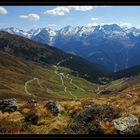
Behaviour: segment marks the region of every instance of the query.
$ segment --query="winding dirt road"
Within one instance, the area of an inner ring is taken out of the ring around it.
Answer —
[[[77,97],[73,95],[71,91],[68,91],[66,85],[65,87],[65,83],[63,77],[65,77],[69,79],[70,80],[70,84],[77,88],[78,89],[82,90],[80,91],[86,91],[84,89],[73,83],[73,79],[68,76],[68,74],[66,75],[63,73],[58,73],[58,67],[61,63],[66,61],[70,59],[73,59],[71,58],[67,59],[66,59],[59,61],[55,67],[56,68],[54,72],[55,74],[59,76],[61,81],[61,85],[63,86],[64,90],[65,93],[69,93],[70,95],[76,99],[77,99]]]
[[[27,86],[28,88],[28,84],[29,84],[36,80],[40,88],[44,88],[41,86],[41,84],[38,78],[34,78],[26,82],[25,83],[24,87],[25,89],[25,93],[31,96],[35,96],[33,94],[29,92]]]
[[[86,91],[84,89],[73,83],[73,79],[69,77],[69,75],[67,73],[66,78],[70,79],[70,84],[77,88],[78,89],[80,89],[82,91]]]

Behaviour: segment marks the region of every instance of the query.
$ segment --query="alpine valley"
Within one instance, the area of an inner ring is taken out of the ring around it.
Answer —
[[[140,79],[140,30],[134,27],[128,28],[121,27],[116,24],[109,24],[111,25],[106,25],[74,27],[68,26],[56,31],[49,28],[44,28],[32,29],[27,32],[21,30],[14,27],[1,29],[0,34],[0,134],[85,134],[89,134],[93,135],[100,134],[140,134]]]
[[[0,30],[4,31],[9,32],[9,33],[19,35],[28,38],[32,40],[43,44],[47,44],[63,50],[63,51],[71,54],[80,56],[90,61],[91,62],[101,65],[106,68],[110,72],[114,72],[132,67],[140,64],[140,46],[139,48],[140,42],[140,29],[138,29],[134,27],[122,27],[116,24],[108,24],[110,25],[104,24],[106,25],[90,26],[81,26],[83,27],[76,26],[78,27],[67,26],[63,28],[58,30],[54,30],[50,28],[43,28],[31,29],[30,31],[26,32],[16,28],[10,27],[12,28],[4,28]]]

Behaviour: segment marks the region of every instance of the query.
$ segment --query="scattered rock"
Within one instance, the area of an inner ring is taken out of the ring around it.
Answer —
[[[32,99],[28,101],[27,104],[28,106],[32,107],[36,106],[37,102],[36,100]]]
[[[119,133],[127,133],[129,130],[129,128],[134,126],[138,124],[138,118],[135,116],[131,114],[129,116],[125,117],[123,117],[113,120],[114,127],[118,130],[121,132]]]
[[[125,95],[129,98],[132,98],[132,95],[128,94]]]
[[[53,102],[49,102],[45,104],[47,105],[43,106],[48,109],[52,114],[57,115],[63,111],[64,109],[60,104]]]
[[[32,99],[27,102],[29,103],[35,103],[36,105],[37,101],[33,99]]]
[[[9,113],[17,111],[16,100],[17,99],[12,98],[14,99],[6,99],[0,100],[0,111],[4,112],[2,113],[7,112]]]

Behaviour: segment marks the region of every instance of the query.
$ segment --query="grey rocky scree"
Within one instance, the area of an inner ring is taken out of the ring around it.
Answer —
[[[7,112],[9,113],[17,111],[18,107],[17,109],[16,100],[17,99],[13,98],[11,99],[6,99],[0,100],[0,111],[4,112],[2,113]]]

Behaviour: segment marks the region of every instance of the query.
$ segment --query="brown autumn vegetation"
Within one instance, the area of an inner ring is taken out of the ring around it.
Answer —
[[[105,96],[90,98],[85,99],[81,99],[74,101],[57,101],[64,107],[64,111],[60,114],[56,116],[55,116],[51,113],[45,108],[44,107],[45,103],[49,101],[49,100],[41,102],[39,102],[34,106],[30,106],[25,102],[27,101],[22,101],[18,102],[18,111],[13,113],[1,113],[0,111],[0,133],[3,134],[69,134],[68,128],[71,123],[72,123],[75,116],[78,115],[86,110],[86,106],[90,105],[91,106],[93,107],[98,106],[96,107],[103,106],[109,104],[111,104],[113,108],[113,111],[108,112],[107,110],[102,110],[102,115],[109,115],[110,119],[108,118],[103,119],[99,119],[99,125],[102,133],[105,134],[116,134],[116,131],[111,121],[113,120],[113,116],[114,112],[118,114],[118,116],[125,116],[128,114],[132,114],[138,117],[140,122],[140,97],[138,93],[132,94],[131,98],[127,96],[128,92],[123,92],[118,95]],[[37,117],[37,123],[35,124],[32,122],[27,122],[25,119],[28,114],[29,116],[29,114],[38,116]],[[76,124],[79,125],[80,128],[80,124]],[[94,126],[94,122],[93,125],[91,126]],[[110,115],[108,114],[111,113]]]

